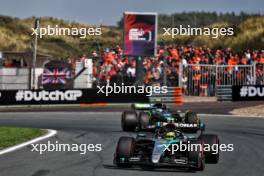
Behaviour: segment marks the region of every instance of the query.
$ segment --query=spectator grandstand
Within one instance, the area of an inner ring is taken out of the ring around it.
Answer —
[[[226,79],[216,80],[216,75],[209,75],[210,70],[209,66],[225,66],[224,75],[221,76],[229,77],[231,75],[236,75],[236,78],[249,81],[247,70],[237,69],[236,65],[244,66],[256,64],[256,84],[264,84],[264,77],[263,73],[264,69],[264,50],[247,50],[242,53],[237,53],[229,48],[225,50],[213,50],[209,48],[186,46],[188,47],[181,46],[177,47],[173,46],[159,46],[158,49],[157,56],[153,57],[143,57],[144,75],[144,84],[152,84],[159,85],[164,84],[164,75],[166,75],[166,84],[169,86],[177,86],[179,81],[179,76],[180,62],[184,69],[187,69],[187,65],[192,65],[191,69],[197,74],[192,75],[192,78],[188,78],[188,74],[183,74],[181,81],[185,82],[191,79],[196,81],[207,82],[201,79],[209,79],[213,85],[216,81],[229,81]],[[105,49],[102,53],[98,53],[94,50],[92,54],[94,65],[93,75],[100,83],[104,82],[131,83],[135,82],[136,62],[135,58],[126,56],[123,56],[123,52],[122,47],[118,46],[112,49]],[[201,70],[200,65],[208,66],[206,70]]]

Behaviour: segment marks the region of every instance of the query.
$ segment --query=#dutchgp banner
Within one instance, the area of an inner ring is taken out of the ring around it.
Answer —
[[[155,13],[145,13],[129,12],[125,12],[124,15],[124,54],[128,56],[154,56],[156,53],[157,27],[157,14]]]
[[[264,86],[262,85],[235,85],[237,86],[232,86],[232,100],[235,101],[255,101],[257,100],[264,101]]]

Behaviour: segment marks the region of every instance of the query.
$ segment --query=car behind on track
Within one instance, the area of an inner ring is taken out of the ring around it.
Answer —
[[[134,131],[153,130],[157,127],[167,126],[172,125],[181,130],[187,132],[187,131],[191,132],[195,132],[198,130],[204,130],[205,128],[205,124],[201,122],[196,113],[191,111],[181,112],[182,111],[173,112],[168,109],[165,104],[158,103],[156,104],[132,104],[132,107],[130,111],[125,111],[122,113],[121,122],[122,127],[123,131]]]

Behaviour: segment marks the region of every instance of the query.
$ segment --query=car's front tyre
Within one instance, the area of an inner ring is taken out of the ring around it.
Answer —
[[[128,167],[132,166],[127,162],[128,158],[132,157],[135,149],[135,139],[132,137],[120,137],[117,146],[115,156],[115,161],[114,161],[117,166],[122,167]]]
[[[201,139],[205,145],[209,145],[211,149],[210,151],[206,151],[204,152],[205,156],[205,160],[207,164],[208,163],[214,164],[218,163],[219,159],[219,139],[217,135],[211,134],[204,134],[200,137]],[[212,149],[214,145],[217,146],[217,151],[212,151]],[[217,152],[216,154],[214,153]]]
[[[188,151],[188,157],[190,162],[194,164],[195,170],[199,171],[203,171],[205,168],[205,161],[203,147],[203,142],[200,140],[194,140],[196,141],[191,141],[190,144],[193,145],[197,145],[197,148],[194,148],[198,150],[196,150]]]

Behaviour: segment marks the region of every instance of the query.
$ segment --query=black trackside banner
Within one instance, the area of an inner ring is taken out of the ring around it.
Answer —
[[[157,26],[157,14],[155,13],[147,13],[129,12],[125,12],[124,15],[124,54],[130,56],[153,56],[156,54],[156,50]]]
[[[25,105],[25,104],[29,105],[52,104],[78,104],[101,103],[133,103],[137,102],[141,103],[145,103],[149,102],[149,97],[144,93],[123,93],[119,94],[113,93],[108,93],[107,95],[104,93],[99,91],[99,89],[74,89],[72,90],[4,90],[0,91],[0,105]]]
[[[264,86],[262,85],[244,85],[242,86],[232,86],[232,100],[235,101],[251,101],[260,100],[264,101]]]

